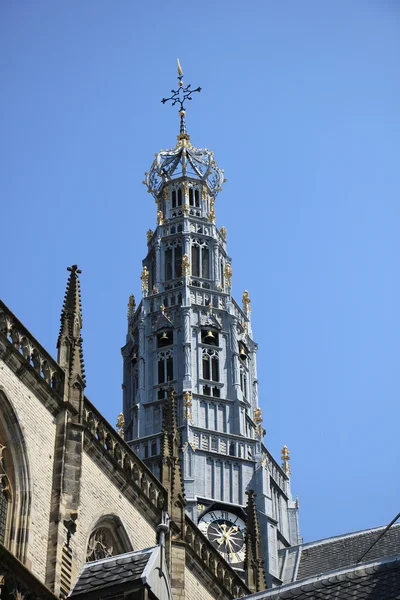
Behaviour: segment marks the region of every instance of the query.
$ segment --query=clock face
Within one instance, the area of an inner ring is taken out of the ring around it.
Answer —
[[[245,555],[245,543],[246,527],[245,523],[241,518],[234,514],[223,510],[216,510],[208,513],[203,516],[198,523],[198,527],[214,546],[232,566],[239,568],[243,566]]]

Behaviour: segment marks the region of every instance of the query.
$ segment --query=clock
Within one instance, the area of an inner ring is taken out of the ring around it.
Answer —
[[[233,513],[222,510],[215,510],[209,512],[202,516],[197,525],[201,531],[228,562],[235,568],[243,568],[245,553],[245,547],[246,525],[242,519]]]

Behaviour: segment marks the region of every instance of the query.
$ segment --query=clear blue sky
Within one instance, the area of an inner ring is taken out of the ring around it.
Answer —
[[[122,0],[22,1],[3,0],[0,7],[1,121],[0,179],[1,183],[1,297],[47,349],[54,353],[68,265],[78,263],[81,268],[87,395],[114,424],[121,407],[121,348],[126,334],[126,305],[130,292],[140,296],[140,269],[146,249],[146,230],[155,226],[156,206],[141,182],[157,150],[173,146],[178,132],[177,112],[159,101],[175,86],[177,55],[184,67],[185,81],[204,88],[190,104],[187,121],[194,145],[211,148],[229,180],[216,203],[217,224],[228,228],[228,247],[233,260],[233,290],[238,301],[246,287],[252,299],[254,335],[259,344],[258,366],[267,445],[278,459],[284,443],[292,452],[292,491],[299,496],[302,535],[309,540],[387,523],[400,510],[399,453],[399,417],[400,299],[399,275],[400,3],[388,0],[287,1],[143,2]]]

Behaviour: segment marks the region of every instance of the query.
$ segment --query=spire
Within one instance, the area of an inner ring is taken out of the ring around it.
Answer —
[[[245,568],[247,580],[247,585],[252,592],[258,592],[266,589],[266,585],[264,563],[261,552],[261,544],[260,531],[255,500],[255,494],[253,490],[248,490],[247,515],[246,551],[245,562]]]
[[[186,116],[185,103],[186,100],[192,100],[192,94],[196,92],[200,92],[202,88],[198,87],[191,91],[191,83],[185,86],[183,80],[183,71],[178,57],[177,61],[178,75],[178,90],[171,90],[172,95],[168,98],[164,98],[160,101],[164,104],[169,101],[171,101],[173,106],[179,103],[180,127],[180,133],[178,136],[178,142],[190,141],[190,136],[187,134],[185,116]]]
[[[180,446],[180,438],[177,420],[177,406],[174,389],[170,388],[168,392],[168,397],[163,412],[163,424],[161,446],[161,484],[168,490],[169,502],[168,511],[173,522],[179,526],[183,536],[184,530],[184,510],[185,502],[184,497],[182,472],[180,462],[179,450]]]
[[[71,267],[66,268],[70,273],[67,284],[60,320],[61,321],[59,334],[57,342],[58,356],[58,362],[64,370],[66,374],[66,382],[64,394],[66,399],[77,405],[78,411],[80,408],[83,391],[86,384],[81,335],[82,317],[79,276],[81,272],[75,264]]]
[[[203,184],[203,193],[207,192],[214,201],[224,182],[226,181],[223,170],[219,168],[214,158],[213,152],[207,149],[195,148],[190,142],[190,138],[186,126],[186,103],[192,100],[193,93],[200,92],[202,88],[191,89],[191,84],[185,85],[183,81],[183,71],[178,58],[178,85],[176,90],[171,90],[171,96],[160,101],[164,104],[171,101],[172,106],[178,105],[180,120],[180,132],[177,138],[178,142],[174,148],[167,150],[161,150],[156,154],[149,171],[145,173],[143,184],[147,186],[147,191],[152,194],[158,204],[157,219],[157,224],[162,225],[167,216],[165,210],[165,202],[168,198],[168,190],[164,187],[173,180],[188,177],[197,180]],[[161,194],[164,189],[164,198]]]

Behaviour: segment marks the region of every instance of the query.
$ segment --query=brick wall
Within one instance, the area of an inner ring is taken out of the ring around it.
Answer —
[[[192,572],[186,565],[185,572],[185,590],[186,594],[185,596],[186,600],[216,600],[216,598],[228,598],[228,595],[220,596],[216,596],[215,591],[208,588],[201,581],[194,572]]]
[[[156,544],[156,523],[150,524],[137,508],[112,481],[93,459],[84,450],[82,458],[82,465],[80,506],[76,533],[70,541],[76,557],[77,567],[80,568],[85,561],[87,545],[90,534],[101,517],[108,515],[116,515],[121,521],[134,549],[146,548]]]
[[[27,559],[31,564],[31,570],[41,581],[45,581],[46,560],[53,470],[53,459],[55,443],[55,427],[54,418],[43,404],[4,363],[0,361],[0,388],[8,399],[14,410],[25,440],[28,457],[32,497]]]

